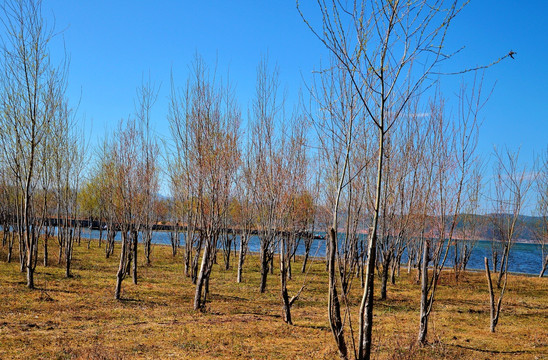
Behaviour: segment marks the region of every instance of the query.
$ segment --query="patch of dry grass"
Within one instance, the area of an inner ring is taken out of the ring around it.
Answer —
[[[305,281],[308,286],[293,308],[294,327],[282,322],[277,274],[271,275],[266,294],[258,294],[259,274],[258,259],[252,255],[247,258],[242,284],[236,284],[236,270],[225,271],[219,266],[214,267],[210,287],[211,293],[207,311],[202,313],[192,311],[194,286],[183,274],[181,257],[171,257],[169,247],[155,246],[152,266],[139,268],[139,285],[133,285],[129,277],[123,284],[122,301],[116,301],[113,296],[119,252],[109,259],[105,259],[103,250],[94,242],[89,250],[83,245],[74,248],[73,278],[65,279],[63,265],[38,266],[36,273],[37,290],[27,290],[18,263],[0,262],[0,359],[207,359],[211,358],[288,359],[334,359],[337,355],[326,317],[327,276],[322,261],[314,263],[306,278],[300,271],[299,261],[294,267],[294,276],[290,284],[290,293],[295,293]],[[419,288],[414,282],[414,274],[409,275],[403,271],[396,284],[389,287],[387,301],[377,300],[375,307],[374,358],[383,359],[525,359],[548,358],[548,284],[546,279],[511,275],[499,325],[495,334],[489,332],[489,306],[484,273],[466,273],[457,285],[453,279],[451,270],[447,270],[440,282],[430,325],[429,346],[419,347],[415,344],[418,326]],[[356,280],[350,299],[352,316],[355,323],[361,290]],[[5,260],[5,250],[0,248],[0,259]],[[49,254],[57,254],[53,245]],[[54,255],[50,262],[57,263]]]

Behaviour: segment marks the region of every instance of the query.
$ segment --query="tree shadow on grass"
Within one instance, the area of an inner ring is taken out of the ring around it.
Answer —
[[[123,304],[129,304],[127,305],[134,304],[142,304],[144,300],[132,298],[125,298],[121,297],[118,301],[122,303]]]
[[[35,290],[40,291],[47,293],[60,293],[71,294],[76,292],[74,291],[62,289],[60,289],[41,287],[36,287]]]
[[[514,350],[504,351],[494,350],[484,349],[466,346],[458,344],[446,344],[446,345],[455,347],[463,349],[475,351],[484,353],[499,354],[514,355],[532,353],[531,351],[523,350]]]

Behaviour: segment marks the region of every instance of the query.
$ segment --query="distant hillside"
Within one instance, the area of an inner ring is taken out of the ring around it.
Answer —
[[[495,238],[494,233],[494,227],[492,221],[492,219],[496,216],[511,218],[511,214],[497,214],[475,215],[468,215],[464,214],[459,217],[457,226],[457,230],[461,230],[464,225],[464,218],[468,216],[473,216],[474,220],[479,224],[480,231],[479,232],[480,238],[487,239],[491,239]],[[516,240],[524,242],[535,242],[536,240],[535,229],[541,221],[540,217],[520,215],[518,221],[516,232]]]

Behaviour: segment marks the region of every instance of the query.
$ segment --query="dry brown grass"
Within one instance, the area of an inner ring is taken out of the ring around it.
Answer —
[[[152,267],[139,267],[140,283],[134,286],[128,278],[123,283],[122,302],[113,299],[118,256],[104,259],[103,251],[94,243],[89,251],[85,245],[75,247],[74,277],[66,280],[62,266],[38,267],[36,275],[37,290],[28,290],[17,263],[0,262],[0,359],[198,359],[202,358],[295,359],[334,359],[337,355],[326,318],[326,276],[323,263],[319,261],[313,265],[305,281],[298,262],[289,288],[292,294],[306,281],[307,287],[293,309],[294,327],[282,322],[277,275],[270,276],[267,293],[258,294],[259,273],[257,257],[247,257],[243,283],[235,284],[235,270],[225,271],[216,265],[212,275],[210,301],[207,312],[199,313],[192,311],[193,285],[183,274],[181,257],[171,257],[169,247],[155,246]],[[489,332],[488,296],[484,273],[467,273],[457,285],[452,277],[451,270],[447,270],[441,280],[431,319],[428,346],[419,347],[414,343],[418,326],[419,288],[404,270],[396,285],[389,287],[388,300],[375,302],[374,359],[525,359],[548,358],[548,283],[546,279],[521,276],[509,276],[509,289],[504,299],[501,319],[495,335]],[[351,313],[355,319],[361,291],[356,281],[351,298]],[[5,260],[5,250],[0,248],[0,260]],[[57,254],[52,246],[50,254]]]

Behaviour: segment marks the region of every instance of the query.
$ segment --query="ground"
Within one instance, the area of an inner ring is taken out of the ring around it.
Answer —
[[[289,289],[291,296],[306,282],[306,288],[293,307],[293,327],[282,322],[278,272],[270,276],[266,293],[259,294],[259,266],[257,257],[249,256],[246,261],[242,284],[236,284],[236,269],[223,270],[221,255],[212,273],[210,301],[205,312],[192,311],[194,288],[189,278],[184,276],[181,256],[172,257],[170,247],[156,245],[153,250],[152,265],[139,267],[139,283],[134,285],[130,277],[123,281],[121,302],[114,299],[115,276],[118,264],[119,248],[110,259],[105,259],[103,248],[93,241],[89,250],[84,243],[74,248],[73,278],[65,278],[63,265],[57,265],[57,249],[51,246],[51,267],[38,266],[36,272],[37,290],[28,290],[17,262],[5,263],[5,249],[0,247],[0,359],[208,359],[213,358],[254,359],[338,359],[337,353],[327,320],[327,277],[323,260],[316,260],[307,274],[300,274],[300,259],[295,263]],[[388,289],[388,300],[382,301],[376,295],[373,340],[373,359],[548,359],[548,279],[509,275],[508,290],[504,297],[501,318],[495,334],[490,333],[488,297],[486,279],[483,273],[466,272],[457,284],[450,269],[445,270],[440,281],[431,319],[427,346],[419,347],[415,343],[418,328],[419,288],[414,282],[415,274],[402,269],[400,277]],[[362,291],[356,278],[351,294],[349,307],[353,320],[353,330],[357,327],[356,315]]]

